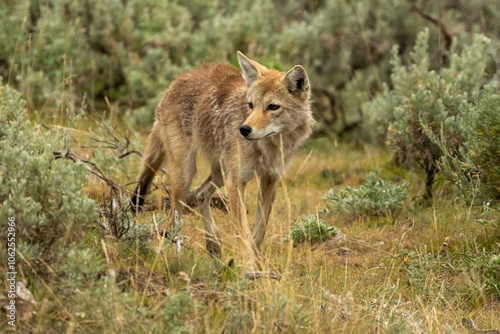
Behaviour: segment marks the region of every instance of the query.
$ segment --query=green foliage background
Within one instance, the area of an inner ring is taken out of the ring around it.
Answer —
[[[431,55],[429,59],[431,68],[440,68],[446,43],[439,28],[412,9],[413,3],[405,0],[352,1],[336,0],[278,1],[237,1],[89,0],[69,1],[65,0],[25,1],[5,0],[0,11],[0,37],[3,42],[0,48],[0,73],[8,84],[16,87],[22,92],[30,110],[41,110],[51,114],[54,106],[63,108],[87,98],[92,106],[105,106],[105,99],[117,104],[122,115],[127,114],[143,125],[151,124],[155,106],[170,82],[179,73],[204,62],[236,62],[235,51],[239,50],[269,66],[285,69],[299,63],[307,68],[316,93],[317,117],[320,122],[317,133],[337,132],[361,117],[371,125],[370,119],[384,118],[385,110],[380,110],[359,116],[361,105],[382,89],[389,78],[392,45],[399,45],[399,54],[406,55],[413,45],[418,31],[430,26]],[[500,4],[494,0],[475,2],[453,0],[437,3],[430,1],[416,1],[415,5],[433,18],[440,19],[462,46],[470,43],[473,33],[481,32],[489,36],[498,36],[500,32]]]

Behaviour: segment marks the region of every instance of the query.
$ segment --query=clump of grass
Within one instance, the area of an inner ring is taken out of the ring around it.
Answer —
[[[283,241],[289,241],[290,239],[297,243],[301,243],[305,242],[312,243],[325,240],[330,238],[336,236],[339,232],[337,228],[333,226],[328,226],[326,222],[314,215],[310,215],[308,216],[304,216],[300,219],[292,222],[291,231],[290,236],[285,237]]]
[[[341,212],[357,215],[366,216],[381,216],[391,214],[396,210],[402,208],[402,202],[406,199],[406,195],[407,182],[401,185],[390,183],[378,178],[379,170],[365,174],[365,182],[358,188],[347,187],[338,193],[337,188],[332,188],[323,198],[334,205],[327,204],[327,211],[336,213]]]

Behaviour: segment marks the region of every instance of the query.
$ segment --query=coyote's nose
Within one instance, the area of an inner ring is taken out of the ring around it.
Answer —
[[[251,133],[252,129],[248,125],[244,125],[240,127],[240,133],[245,137],[246,137]]]

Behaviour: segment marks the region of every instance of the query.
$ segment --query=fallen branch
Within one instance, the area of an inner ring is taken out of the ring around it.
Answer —
[[[445,41],[445,47],[447,51],[449,51],[452,43],[453,39],[452,35],[449,32],[447,28],[441,20],[442,19],[437,19],[424,12],[424,11],[415,4],[413,3],[411,8],[414,12],[418,13],[421,17],[431,22],[440,28],[442,34],[443,34]]]

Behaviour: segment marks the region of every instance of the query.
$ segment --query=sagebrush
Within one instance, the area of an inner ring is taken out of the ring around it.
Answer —
[[[380,170],[369,173],[365,175],[364,182],[359,188],[355,188],[348,186],[339,192],[337,188],[333,188],[322,198],[328,201],[327,206],[327,211],[337,213],[341,212],[351,214],[365,216],[378,216],[391,214],[402,207],[402,203],[407,197],[406,193],[407,183],[400,184],[391,183],[383,180],[378,177]]]

